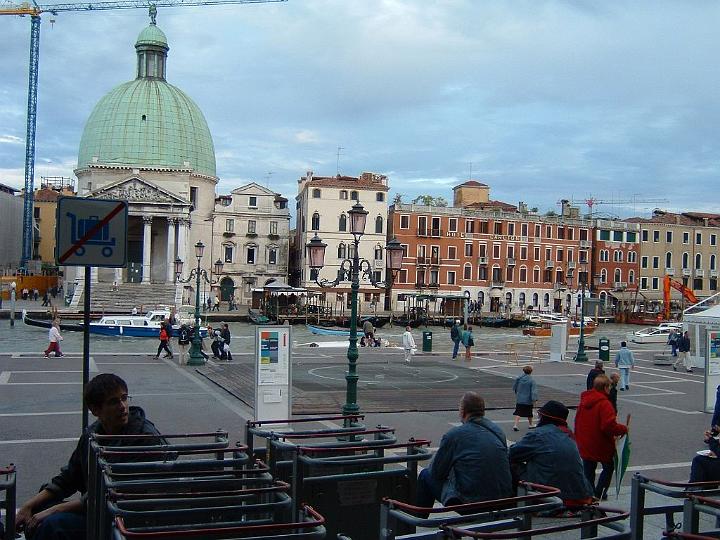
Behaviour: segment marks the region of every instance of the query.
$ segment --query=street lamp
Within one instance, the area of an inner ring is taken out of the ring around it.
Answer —
[[[204,251],[205,245],[199,240],[195,245],[195,256],[197,260],[197,266],[191,270],[187,278],[181,279],[184,262],[177,257],[174,262],[175,272],[177,281],[183,283],[189,283],[194,277],[196,281],[195,294],[195,328],[191,344],[188,365],[195,366],[204,365],[205,361],[201,351],[202,345],[200,333],[200,281],[201,277],[210,285],[216,284],[219,280],[213,280],[206,270],[200,268],[200,264]],[[222,273],[223,263],[219,258],[214,264],[214,274],[218,275]]]
[[[336,279],[332,281],[318,278],[320,270],[324,265],[325,250],[327,246],[316,233],[306,246],[310,270],[316,273],[315,282],[322,288],[333,288],[344,281],[351,281],[351,311],[349,344],[347,353],[348,363],[348,370],[346,374],[346,402],[342,409],[343,415],[350,415],[359,413],[359,407],[357,403],[357,361],[358,357],[357,338],[357,300],[360,278],[365,278],[376,288],[387,288],[392,285],[395,275],[402,267],[403,257],[403,248],[395,237],[386,244],[386,282],[376,280],[373,275],[373,267],[369,260],[360,258],[359,253],[360,238],[364,235],[365,224],[368,213],[358,201],[349,211],[350,219],[350,231],[353,235],[354,249],[352,259],[345,259],[341,262]]]
[[[581,265],[578,274],[578,282],[582,284],[580,311],[580,331],[578,345],[578,350],[575,357],[575,362],[588,362],[588,357],[585,348],[584,332],[585,324],[584,320],[585,314],[584,308],[586,288],[588,272],[587,262],[581,261]],[[599,280],[599,276],[593,276],[593,285],[597,287]]]

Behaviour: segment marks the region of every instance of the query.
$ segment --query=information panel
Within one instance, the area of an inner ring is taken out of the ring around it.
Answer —
[[[291,327],[283,325],[270,325],[256,327],[255,385],[255,420],[269,420],[288,419],[291,415]]]

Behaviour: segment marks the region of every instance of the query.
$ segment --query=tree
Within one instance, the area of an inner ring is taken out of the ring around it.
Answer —
[[[402,199],[404,195],[400,193],[396,193],[394,197],[392,203],[396,205],[401,204],[402,204]]]
[[[420,195],[411,202],[414,204],[419,204],[424,206],[445,207],[449,206],[447,200],[442,197],[434,197],[431,195]]]

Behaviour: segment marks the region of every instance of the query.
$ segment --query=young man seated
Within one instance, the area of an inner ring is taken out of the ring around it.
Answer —
[[[88,382],[84,390],[84,400],[90,411],[98,420],[91,424],[81,436],[68,462],[52,480],[41,488],[40,492],[22,505],[17,515],[17,526],[20,531],[24,530],[27,538],[34,540],[86,540],[86,520],[85,509],[88,475],[88,448],[90,435],[94,433],[105,435],[161,435],[153,423],[146,419],[142,408],[129,405],[128,387],[124,380],[113,374],[100,374]],[[142,446],[168,443],[161,437],[150,437],[146,439],[108,441],[108,446]],[[77,492],[81,493],[81,497],[65,501]]]

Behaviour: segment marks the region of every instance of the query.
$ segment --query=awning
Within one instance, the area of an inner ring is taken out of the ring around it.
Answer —
[[[501,298],[504,296],[502,290],[498,288],[494,288],[490,289],[489,294],[490,298]]]
[[[645,299],[646,297],[642,293],[633,291],[608,291],[608,294],[620,301],[625,302],[629,302],[633,301],[637,298]]]

